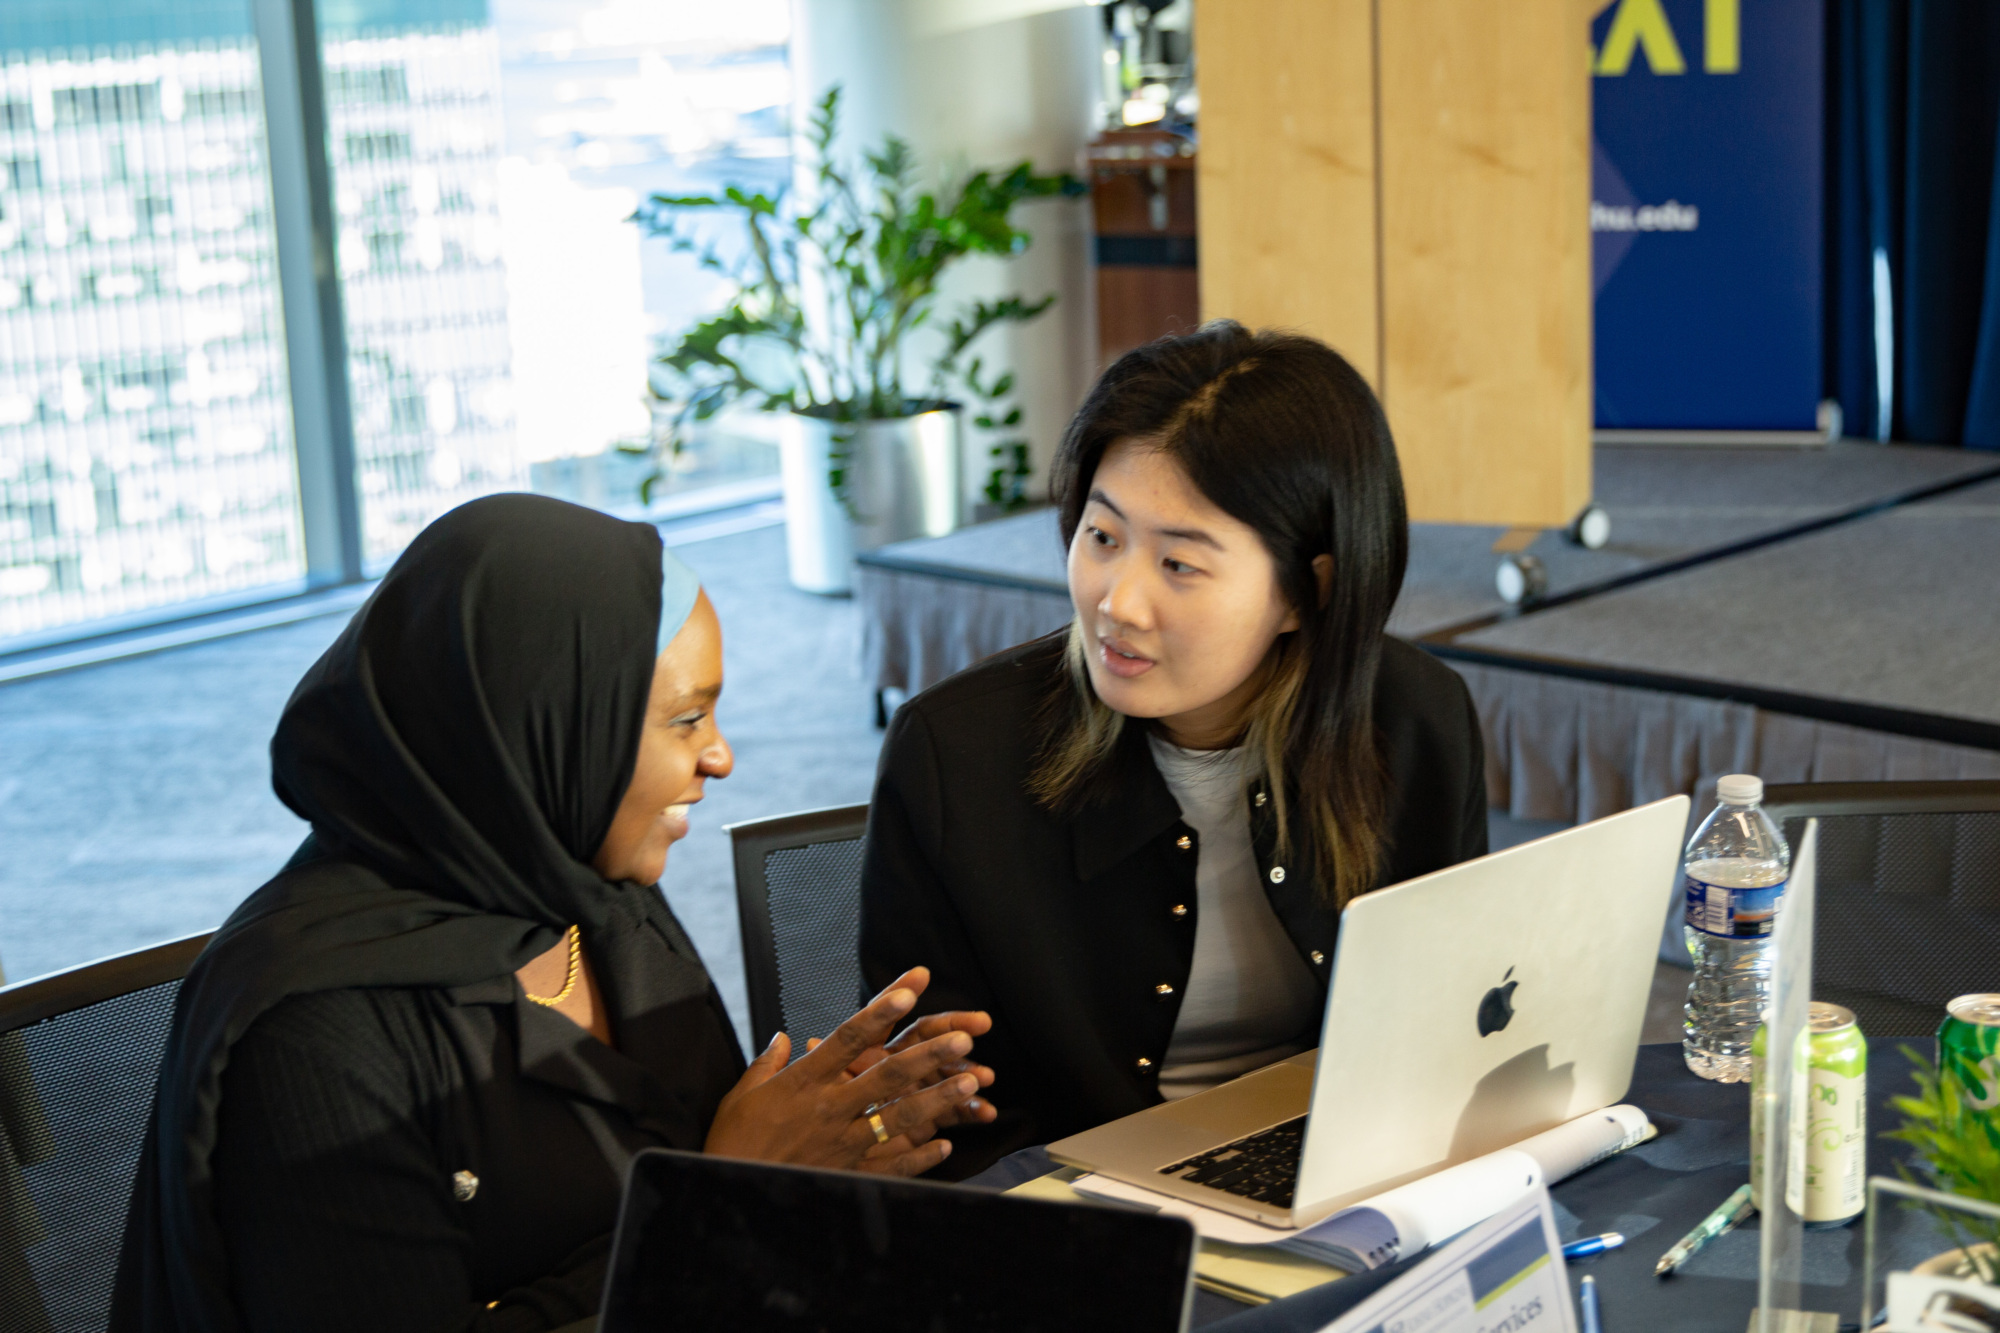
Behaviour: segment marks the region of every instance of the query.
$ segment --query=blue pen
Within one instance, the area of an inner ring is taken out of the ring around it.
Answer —
[[[1592,1256],[1623,1245],[1625,1238],[1621,1233],[1609,1232],[1596,1236],[1584,1238],[1565,1244],[1562,1248],[1562,1254],[1567,1259],[1571,1259]]]
[[[1581,1333],[1602,1333],[1597,1289],[1594,1277],[1587,1275],[1581,1279],[1580,1294],[1581,1318]]]

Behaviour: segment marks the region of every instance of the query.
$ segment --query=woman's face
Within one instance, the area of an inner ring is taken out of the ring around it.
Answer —
[[[686,622],[656,660],[634,774],[592,866],[608,880],[630,880],[647,886],[656,883],[663,873],[670,844],[688,833],[688,808],[703,798],[706,779],[727,777],[733,766],[732,752],[717,727],[713,711],[722,687],[721,631],[713,606],[702,592]]]
[[[1160,719],[1172,741],[1193,748],[1216,748],[1234,743],[1260,683],[1259,670],[1277,637],[1298,627],[1298,617],[1279,589],[1275,562],[1257,532],[1207,500],[1168,455],[1144,441],[1121,439],[1109,448],[1098,466],[1068,557],[1068,586],[1086,641],[1088,669],[1094,689],[1107,706],[1130,717]]]

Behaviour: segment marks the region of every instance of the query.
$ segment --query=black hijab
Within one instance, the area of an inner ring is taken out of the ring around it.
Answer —
[[[112,1328],[233,1330],[225,1244],[215,1215],[211,1169],[224,1067],[231,1047],[260,1016],[289,996],[348,987],[454,987],[511,974],[580,924],[621,1046],[700,1069],[689,1095],[653,1088],[634,1109],[640,1126],[679,1146],[699,1146],[717,1099],[743,1067],[727,1018],[693,947],[655,887],[606,882],[590,865],[634,773],[660,629],[663,551],[655,529],[543,497],[507,494],[469,502],[425,528],[291,696],[272,742],[274,786],[282,801],[313,826],[307,845],[278,876],[251,895],[219,929],[182,984],[127,1222]]]

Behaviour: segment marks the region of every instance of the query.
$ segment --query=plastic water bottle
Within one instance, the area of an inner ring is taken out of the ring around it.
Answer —
[[[1763,783],[1757,776],[1737,774],[1719,779],[1719,804],[1692,836],[1685,853],[1685,934],[1694,972],[1685,1008],[1684,1055],[1689,1069],[1706,1078],[1728,1083],[1750,1078],[1751,1043],[1767,1003],[1775,949],[1774,932],[1776,917],[1789,876],[1790,852],[1780,831],[1761,807]]]

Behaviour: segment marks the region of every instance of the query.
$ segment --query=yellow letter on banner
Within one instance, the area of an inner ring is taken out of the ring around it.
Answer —
[[[1704,70],[1713,74],[1732,74],[1740,71],[1740,0],[1706,0],[1704,22]]]
[[[1628,70],[1636,47],[1643,44],[1648,64],[1655,75],[1677,75],[1685,72],[1685,62],[1660,0],[1620,0],[1605,42],[1597,69],[1599,75],[1623,76]],[[1710,13],[1715,7],[1718,0],[1710,0]]]

